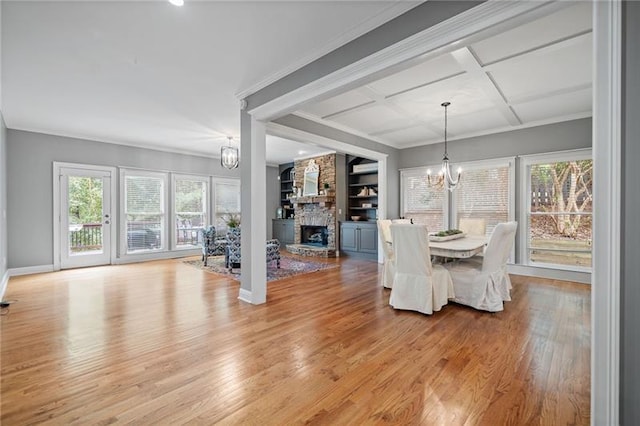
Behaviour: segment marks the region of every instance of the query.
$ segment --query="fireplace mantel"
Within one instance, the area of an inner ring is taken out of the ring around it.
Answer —
[[[335,203],[335,196],[319,195],[321,196],[305,196],[290,198],[291,201],[294,205],[299,204],[317,204],[322,207],[326,206],[330,206],[331,204]]]

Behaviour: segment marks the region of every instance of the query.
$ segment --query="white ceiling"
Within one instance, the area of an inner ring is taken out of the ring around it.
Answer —
[[[2,1],[2,113],[9,128],[190,153],[218,156],[221,145],[227,143],[226,135],[238,137],[240,132],[240,106],[235,94],[268,83],[323,55],[415,6],[416,2],[380,1],[186,1],[183,7],[172,6],[166,1],[66,1]],[[269,141],[268,162],[275,164],[292,160],[292,153],[305,149],[307,156],[327,149],[311,146],[300,146],[275,138]]]
[[[235,94],[267,84],[415,6],[416,2],[388,1],[187,2],[181,9],[162,1],[138,2],[2,2],[2,111],[8,128],[19,129],[204,155],[217,156],[228,135],[239,136],[239,104]],[[497,34],[479,35],[419,61],[414,60],[403,70],[362,87],[303,108],[296,114],[400,148],[443,141],[443,101],[450,101],[448,135],[451,139],[591,116],[591,2],[568,2],[557,12]],[[320,147],[269,137],[267,144],[267,161],[274,165],[327,151]]]
[[[440,103],[451,101],[448,111],[448,140],[591,116],[592,102],[592,65],[591,2],[566,2],[563,9],[494,35],[476,35],[468,41],[462,41],[420,61],[414,61],[403,70],[356,89],[302,108],[297,114],[325,124],[363,135],[382,143],[399,148],[443,142],[444,110]]]

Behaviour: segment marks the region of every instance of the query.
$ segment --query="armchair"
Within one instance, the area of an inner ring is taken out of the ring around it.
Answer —
[[[216,231],[214,226],[208,226],[210,227],[201,229],[202,237],[202,259],[206,267],[208,256],[219,256],[225,254],[225,250],[227,243],[225,239],[216,237]]]
[[[234,228],[230,228],[227,232],[227,242],[228,240],[227,249],[226,266],[230,271],[235,267],[240,267],[241,263],[241,228],[238,227]],[[266,259],[267,265],[271,262],[275,261],[278,269],[280,268],[280,263],[281,259],[280,252],[280,242],[276,239],[271,239],[266,241]]]

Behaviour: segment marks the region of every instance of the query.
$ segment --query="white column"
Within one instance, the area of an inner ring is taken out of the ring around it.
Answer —
[[[242,220],[241,245],[242,249],[241,268],[241,286],[239,295],[240,299],[253,304],[261,304],[266,302],[266,202],[266,142],[265,123],[255,120],[248,113],[241,111],[241,159],[240,163],[241,175],[241,202]]]

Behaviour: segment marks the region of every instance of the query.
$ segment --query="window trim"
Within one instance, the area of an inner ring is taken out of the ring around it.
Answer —
[[[593,160],[592,148],[582,148],[584,149],[567,150],[520,156],[520,163],[519,170],[520,182],[519,189],[520,193],[519,216],[519,220],[522,225],[520,228],[519,245],[519,264],[526,266],[568,271],[592,273],[592,268],[568,265],[563,265],[539,262],[533,263],[530,261],[529,254],[528,239],[529,231],[528,219],[530,212],[529,194],[531,185],[530,172],[530,167],[534,165],[570,161]],[[593,245],[591,252],[593,256]]]
[[[186,180],[202,182],[206,185],[205,190],[206,197],[211,199],[211,180],[209,176],[193,174],[175,173],[171,173],[171,196],[170,219],[169,223],[170,245],[172,251],[178,251],[199,249],[201,247],[185,246],[180,248],[177,244],[177,238],[173,227],[176,222],[177,215],[176,202],[176,182],[179,180]],[[211,223],[210,200],[206,199],[203,204],[205,221],[205,227]]]
[[[170,251],[170,245],[167,236],[169,235],[167,215],[170,215],[169,204],[169,173],[138,169],[124,168],[120,168],[119,185],[120,199],[120,206],[119,210],[120,214],[119,226],[120,242],[119,248],[121,258],[151,253],[160,253]],[[134,252],[128,252],[127,241],[127,224],[126,199],[126,177],[128,176],[161,178],[163,183],[162,200],[161,204],[162,210],[163,222],[160,228],[162,233],[162,248],[154,250],[138,250]]]

